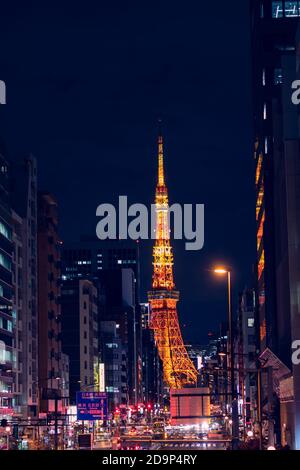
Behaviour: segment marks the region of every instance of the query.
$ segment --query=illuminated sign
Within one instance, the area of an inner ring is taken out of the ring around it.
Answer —
[[[106,393],[100,392],[77,392],[76,394],[77,416],[77,420],[87,420],[91,421],[98,420],[106,420],[108,414],[107,397]]]
[[[104,392],[105,390],[105,372],[104,363],[100,363],[99,366],[99,390],[100,392]]]

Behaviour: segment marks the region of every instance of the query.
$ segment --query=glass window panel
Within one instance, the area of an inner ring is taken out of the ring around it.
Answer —
[[[277,85],[282,84],[283,82],[283,73],[282,68],[275,68],[274,73],[274,84]]]
[[[273,1],[272,4],[272,17],[275,18],[282,18],[283,16],[283,5],[282,1]]]
[[[298,15],[298,1],[294,0],[295,1],[285,1],[285,16],[288,17],[297,17]]]

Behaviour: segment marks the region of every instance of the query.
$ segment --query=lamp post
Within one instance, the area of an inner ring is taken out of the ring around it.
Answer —
[[[228,314],[229,336],[230,362],[231,391],[231,397],[232,419],[232,448],[233,450],[237,449],[239,440],[239,427],[238,404],[236,389],[235,384],[234,359],[234,335],[233,333],[234,329],[232,309],[231,277],[231,271],[229,268],[221,267],[215,267],[213,270],[214,273],[218,275],[227,275],[228,304]]]
[[[48,401],[49,399],[54,400],[54,449],[58,451],[58,401],[63,398],[67,398],[60,396],[60,395],[58,390],[59,384],[58,384],[56,389],[48,389],[42,391],[42,399],[46,399]],[[56,379],[57,382],[61,380],[61,376],[58,376],[54,377],[50,377],[52,378],[47,377],[39,379],[39,382],[47,382],[48,384],[48,380],[50,380],[52,386],[52,381]]]

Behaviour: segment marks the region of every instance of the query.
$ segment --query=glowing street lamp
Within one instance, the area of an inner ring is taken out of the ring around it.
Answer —
[[[230,348],[230,365],[231,387],[231,393],[232,415],[233,424],[232,429],[232,449],[236,448],[239,438],[239,428],[238,405],[235,387],[234,364],[234,349],[233,326],[232,304],[231,283],[231,270],[229,267],[221,266],[215,266],[213,272],[217,275],[227,275],[228,301],[228,317]]]
[[[228,271],[224,268],[218,267],[213,270],[215,272],[213,273],[220,274],[227,274]]]

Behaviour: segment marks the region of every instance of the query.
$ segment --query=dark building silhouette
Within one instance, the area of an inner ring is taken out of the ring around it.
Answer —
[[[97,374],[99,369],[98,334],[97,290],[92,281],[85,279],[63,280],[61,287],[62,351],[69,357],[69,374],[70,404],[76,404],[76,391],[98,391]]]
[[[141,304],[142,334],[142,373],[143,395],[143,403],[150,404],[153,406],[163,406],[163,392],[164,388],[163,381],[163,369],[162,365],[155,342],[153,330],[149,328],[150,315],[149,310],[149,304]]]
[[[38,325],[39,373],[40,409],[41,412],[54,411],[53,406],[53,400],[47,399],[47,393],[51,395],[56,392],[60,396],[67,397],[68,392],[65,388],[65,384],[61,376],[62,364],[61,331],[61,321],[60,290],[61,268],[60,261],[61,241],[58,234],[58,209],[56,200],[50,193],[44,192],[38,192],[38,316],[39,320]]]
[[[142,362],[141,339],[141,323],[140,306],[138,301],[139,295],[139,251],[138,244],[129,240],[109,240],[101,241],[94,237],[81,237],[81,242],[66,245],[63,251],[62,263],[63,267],[63,279],[89,278],[97,285],[98,295],[98,316],[99,334],[101,334],[101,321],[113,321],[119,325],[117,335],[122,340],[122,347],[126,355],[126,366],[123,363],[123,369],[126,367],[127,380],[127,394],[129,402],[134,404],[140,402],[142,398]],[[101,341],[99,354],[103,357],[104,352],[101,348]]]
[[[101,343],[102,359],[104,366],[105,388],[108,398],[108,402],[110,411],[114,412],[119,405],[128,405],[128,363],[127,359],[126,348],[124,348],[122,340],[119,334],[120,324],[113,320],[100,321],[100,339]]]
[[[300,256],[298,242],[300,234],[299,219],[300,214],[299,195],[299,132],[297,126],[297,107],[291,103],[292,83],[296,76],[296,33],[300,13],[298,1],[290,1],[252,0],[253,86],[256,180],[257,264],[257,314],[262,371],[263,420],[268,422],[268,437],[270,446],[274,441],[274,432],[283,443],[287,442],[294,447],[300,449],[300,373],[291,360],[291,347],[293,339],[299,335],[299,320],[300,302],[298,292],[300,277]],[[276,412],[280,400],[280,416]]]
[[[13,271],[12,259],[13,251],[13,238],[12,217],[9,194],[9,165],[5,157],[1,152],[0,157],[0,303],[1,301],[0,310],[0,418],[10,419],[16,402],[15,387],[16,359],[15,329],[16,327],[16,313],[13,309],[12,271]]]
[[[18,413],[25,417],[32,416],[37,416],[38,410],[38,331],[37,284],[37,168],[36,159],[30,155],[11,164],[11,202],[13,210],[14,232],[13,236],[14,240],[14,306],[17,317],[16,329],[17,365],[18,407]]]

